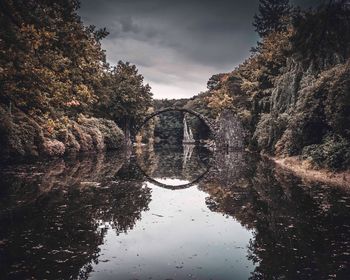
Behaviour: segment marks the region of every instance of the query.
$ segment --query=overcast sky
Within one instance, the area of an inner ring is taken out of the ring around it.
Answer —
[[[226,72],[231,70],[249,56],[250,49],[255,45],[258,38],[252,25],[253,17],[258,8],[258,0],[106,0],[81,0],[81,8],[79,12],[86,26],[92,24],[98,27],[106,27],[111,34],[102,41],[102,47],[106,50],[108,63],[114,65],[120,60],[127,61],[136,64],[141,74],[145,77],[145,81],[150,84],[155,98],[177,98],[190,97],[206,89],[206,82],[213,74]],[[307,5],[323,1],[321,0],[295,0],[298,4]]]

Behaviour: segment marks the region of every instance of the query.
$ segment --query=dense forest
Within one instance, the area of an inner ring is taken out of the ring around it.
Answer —
[[[149,85],[145,85],[136,67],[128,63],[119,62],[114,68],[106,62],[104,52],[101,48],[101,39],[108,35],[107,29],[97,29],[93,26],[85,26],[78,15],[79,2],[75,0],[51,1],[39,0],[35,1],[15,0],[0,1],[0,54],[0,119],[0,139],[1,151],[0,155],[1,159],[44,156],[57,156],[74,153],[119,148],[124,142],[124,135],[131,131],[143,117],[152,105],[152,96]]]
[[[286,1],[278,1],[260,0],[259,14],[254,17],[254,25],[261,38],[248,59],[231,72],[213,75],[208,82],[208,91],[200,94],[188,101],[187,107],[198,110],[210,117],[216,117],[224,110],[232,110],[238,116],[248,131],[247,141],[250,148],[270,155],[283,157],[292,156],[299,156],[315,168],[324,168],[336,170],[350,168],[350,12],[349,1],[331,1],[317,8],[304,11],[299,8],[293,7]]]

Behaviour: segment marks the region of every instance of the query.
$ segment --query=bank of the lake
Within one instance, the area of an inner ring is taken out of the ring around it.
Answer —
[[[73,118],[64,118],[54,121],[49,122],[43,118],[31,116],[17,109],[14,110],[10,113],[0,106],[0,118],[2,121],[0,124],[0,130],[1,134],[0,139],[0,162],[19,162],[25,160],[39,160],[44,157],[51,159],[64,156],[73,156],[82,153],[97,153],[112,150],[122,149],[126,143],[123,131],[118,126],[114,121],[102,118],[88,117],[81,114],[77,117]]]
[[[274,162],[280,167],[286,169],[292,172],[297,176],[302,178],[303,180],[311,182],[320,182],[349,189],[350,187],[350,170],[342,171],[332,171],[325,169],[315,169],[315,168],[310,161],[300,159],[300,157],[293,157],[281,158],[271,157],[264,155]]]

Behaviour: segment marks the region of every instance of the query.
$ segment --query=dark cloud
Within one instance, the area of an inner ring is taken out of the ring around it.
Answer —
[[[249,54],[251,47],[255,45],[258,38],[254,31],[252,24],[252,19],[258,8],[258,0],[215,0],[197,0],[179,0],[175,1],[157,0],[81,0],[80,14],[85,23],[107,28],[111,34],[103,41],[103,46],[107,51],[107,59],[113,64],[120,60],[129,61],[136,64],[152,87],[156,97],[189,97],[205,89],[207,79],[213,74],[231,70],[246,58]],[[298,4],[307,5],[318,1],[294,1]]]

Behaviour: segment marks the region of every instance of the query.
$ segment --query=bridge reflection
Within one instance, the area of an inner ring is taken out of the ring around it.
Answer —
[[[160,145],[152,146],[139,147],[136,151],[136,165],[139,171],[146,180],[155,185],[167,189],[176,190],[188,188],[203,182],[209,181],[215,178],[223,182],[237,182],[242,180],[246,175],[248,169],[246,155],[242,150],[222,151],[221,150],[211,151],[204,147],[192,145],[174,146]],[[185,181],[186,183],[179,185],[164,183],[162,179],[175,179]]]
[[[157,145],[155,146],[145,146],[136,150],[136,162],[139,170],[146,180],[157,186],[168,189],[175,190],[188,188],[195,185],[209,173],[210,165],[211,152],[204,148],[191,145],[175,146]],[[173,185],[162,182],[162,179],[175,179],[188,182],[180,185]]]
[[[190,158],[183,167],[183,149],[176,153],[169,147],[162,151],[155,147],[147,149],[131,158],[120,159],[120,153],[83,158],[61,160],[0,170],[0,270],[4,279],[88,279],[95,263],[102,260],[101,247],[106,241],[108,227],[118,236],[137,231],[137,224],[141,223],[145,212],[149,212],[154,193],[145,181],[145,175],[135,166],[135,162],[152,178],[164,184],[168,184],[167,178],[192,182],[209,168],[208,172],[194,183],[198,189],[206,193],[205,203],[210,210],[232,218],[255,233],[248,247],[247,257],[257,265],[250,279],[330,279],[330,274],[339,279],[345,279],[349,275],[348,256],[350,240],[349,227],[350,190],[300,179],[256,155],[237,151],[226,153],[211,153],[194,148]],[[123,259],[125,251],[117,251],[116,255]],[[147,235],[139,228],[142,236]],[[176,172],[176,165],[181,169]],[[220,241],[221,235],[216,237]]]
[[[205,176],[209,173],[210,167],[203,173],[201,175],[191,182],[186,181],[184,181],[188,183],[177,185],[163,183],[160,181],[165,179],[153,178],[148,175],[139,167],[139,168],[141,172],[144,176],[147,181],[159,187],[171,190],[179,190],[188,188],[198,184]]]

